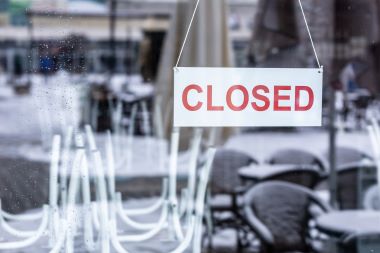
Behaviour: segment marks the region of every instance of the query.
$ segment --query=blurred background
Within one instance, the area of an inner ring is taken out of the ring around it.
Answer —
[[[126,201],[142,202],[156,198],[161,188],[161,181],[167,174],[167,165],[160,159],[168,153],[172,127],[173,71],[196,1],[192,0],[0,0],[0,194],[3,209],[12,213],[22,213],[39,207],[49,199],[49,165],[52,139],[55,134],[65,135],[69,126],[79,130],[91,125],[99,143],[104,143],[106,130],[111,130],[115,141],[115,157],[117,165],[116,186]],[[323,126],[316,128],[231,128],[206,129],[202,147],[212,144],[217,146],[208,192],[203,243],[203,252],[345,252],[380,252],[380,201],[378,189],[378,173],[380,102],[380,0],[301,0],[324,74]],[[297,0],[201,0],[197,14],[179,65],[185,67],[260,67],[313,68],[318,66]],[[177,180],[179,194],[187,182],[190,144],[193,139],[193,129],[185,128],[181,130]],[[167,252],[160,246],[136,248],[134,252]],[[311,202],[322,207],[310,211]]]

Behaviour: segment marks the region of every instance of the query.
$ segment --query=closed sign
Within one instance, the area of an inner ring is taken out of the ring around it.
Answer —
[[[174,70],[174,127],[212,127],[235,126],[247,127],[272,126],[321,126],[322,120],[322,86],[323,69],[271,68],[179,68]]]

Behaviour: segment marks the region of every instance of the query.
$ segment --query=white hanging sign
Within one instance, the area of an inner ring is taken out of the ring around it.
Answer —
[[[174,68],[174,127],[212,127],[235,126],[245,127],[286,126],[322,126],[322,90],[323,68]]]

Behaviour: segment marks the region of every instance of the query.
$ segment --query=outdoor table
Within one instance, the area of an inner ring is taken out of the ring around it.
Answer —
[[[258,165],[254,164],[246,167],[241,168],[238,172],[240,177],[245,181],[262,181],[272,177],[281,173],[290,172],[301,169],[308,170],[315,170],[315,166],[295,165],[290,165],[284,164],[286,165],[280,164],[276,165],[264,164]]]
[[[359,253],[374,252],[378,252],[380,249],[380,240],[378,236],[380,233],[380,212],[376,211],[354,210],[348,210],[346,211],[339,211],[323,214],[316,220],[316,228],[320,231],[329,236],[329,240],[327,240],[324,246],[326,252],[332,253],[336,252],[343,253],[347,250],[342,247],[342,239],[344,235],[359,234],[367,235],[365,238],[357,238],[356,244],[349,245],[350,248],[354,246],[354,251]],[[374,237],[367,237],[373,233]]]
[[[358,210],[349,210],[345,211],[338,211],[325,214],[321,215],[317,220],[317,228],[328,235],[334,236],[338,237],[346,234],[359,233],[376,233],[380,234],[380,212],[376,211]]]

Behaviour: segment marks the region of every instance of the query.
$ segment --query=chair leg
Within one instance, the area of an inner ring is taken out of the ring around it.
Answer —
[[[98,125],[99,109],[99,101],[97,100],[95,100],[93,106],[92,104],[91,113],[91,125],[96,133],[98,130]]]
[[[235,216],[237,221],[237,228],[239,244],[238,246],[242,247],[241,248],[241,249],[245,249],[251,247],[252,245],[252,238],[249,237],[251,236],[253,231],[251,227],[247,224],[249,224],[248,222],[243,215],[242,216],[240,212],[235,212]]]
[[[213,238],[214,230],[213,225],[212,212],[210,208],[207,208],[206,212],[205,213],[205,217],[207,230],[208,246],[208,251],[211,252],[213,251]]]
[[[244,248],[241,236],[242,236],[241,233],[242,232],[244,232],[241,229],[239,224],[238,223],[236,227],[237,239],[237,252],[239,252],[239,253],[243,251]]]

